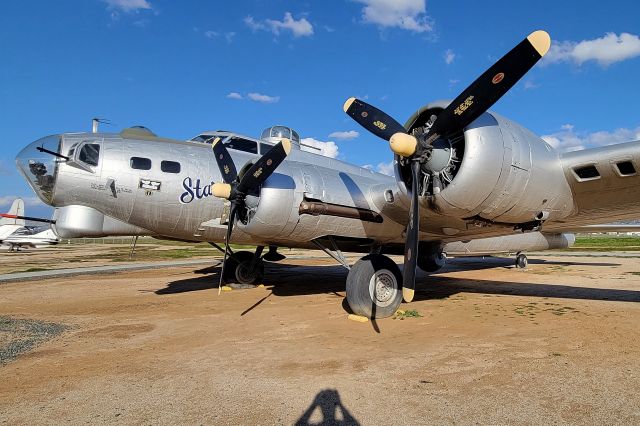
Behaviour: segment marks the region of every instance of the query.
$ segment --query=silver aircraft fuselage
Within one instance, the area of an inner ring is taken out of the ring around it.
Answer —
[[[487,112],[466,128],[459,138],[435,153],[437,161],[443,161],[442,185],[421,197],[420,238],[433,251],[444,251],[450,254],[474,254],[567,247],[573,243],[573,235],[563,235],[563,230],[578,226],[640,216],[640,196],[636,190],[640,175],[619,173],[621,162],[640,164],[638,142],[561,154],[533,133],[498,114]],[[120,133],[69,133],[47,137],[34,142],[21,151],[17,157],[18,168],[40,198],[47,204],[68,209],[67,224],[74,224],[74,209],[102,216],[100,225],[117,235],[148,234],[189,241],[225,242],[225,201],[212,196],[211,183],[223,181],[209,143],[167,139],[136,129],[126,129]],[[402,253],[409,206],[404,166],[396,156],[395,178],[324,156],[302,150],[297,146],[258,192],[247,197],[248,219],[234,228],[232,240],[239,243],[316,249],[312,241],[332,236],[340,249],[365,253],[382,247],[386,253]],[[238,170],[260,155],[230,148],[230,153]],[[255,142],[262,153],[271,146],[267,142],[227,132],[220,132],[223,138],[239,138]],[[424,106],[407,123],[415,122],[445,104],[441,102]],[[597,177],[579,177],[590,168],[596,169]]]

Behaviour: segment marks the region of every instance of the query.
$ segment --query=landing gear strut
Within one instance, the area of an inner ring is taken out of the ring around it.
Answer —
[[[371,254],[362,258],[351,268],[347,277],[346,288],[346,296],[350,307],[355,314],[371,318],[385,318],[394,314],[402,301],[402,275],[397,265],[388,257],[378,254]]]
[[[519,269],[524,269],[526,268],[528,264],[528,260],[526,255],[520,252],[519,251],[516,255],[515,266]]]

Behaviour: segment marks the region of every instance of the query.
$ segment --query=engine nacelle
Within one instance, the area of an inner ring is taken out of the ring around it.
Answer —
[[[541,139],[523,127],[494,113],[485,112],[462,132],[449,138],[436,141],[430,159],[423,164],[422,180],[419,184],[422,205],[446,216],[513,224],[518,224],[562,218],[571,214],[573,210],[572,194],[564,176],[558,152]],[[425,125],[431,116],[439,114],[449,103],[440,101],[423,107],[410,118],[405,126],[409,131]],[[400,188],[410,187],[411,177],[408,162],[397,157],[396,175],[404,184]]]
[[[150,231],[126,223],[105,215],[98,211],[89,207],[77,205],[71,205],[55,209],[53,219],[57,222],[52,226],[57,235],[63,238],[70,238],[120,236],[153,235]]]
[[[294,206],[295,188],[295,183],[291,177],[284,174],[274,173],[267,180],[262,187],[259,196],[248,196],[246,200],[247,206],[250,210],[246,223],[239,223],[239,227],[245,232],[251,235],[255,235],[265,239],[277,237],[281,235],[285,227],[291,223],[290,217],[295,214]]]

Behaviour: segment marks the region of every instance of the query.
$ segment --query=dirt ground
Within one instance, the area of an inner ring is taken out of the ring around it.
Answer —
[[[0,367],[0,424],[296,424],[640,424],[640,266],[637,258],[544,256],[530,256],[529,268],[524,271],[513,268],[511,259],[453,259],[440,273],[420,275],[416,301],[404,308],[416,310],[422,317],[359,323],[347,320],[344,295],[345,270],[330,259],[295,260],[267,267],[265,287],[217,293],[217,269],[208,271],[177,268],[0,284],[0,316],[67,325],[63,333]]]

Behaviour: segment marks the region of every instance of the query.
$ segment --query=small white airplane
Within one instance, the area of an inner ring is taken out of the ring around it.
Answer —
[[[24,216],[24,204],[23,200],[18,198],[13,203],[8,213],[4,214],[0,214],[0,245],[9,247],[9,252],[18,251],[22,248],[38,248],[44,246],[59,244],[60,239],[49,226],[27,226],[25,220],[40,222],[51,224],[54,221],[48,219],[34,218]]]

